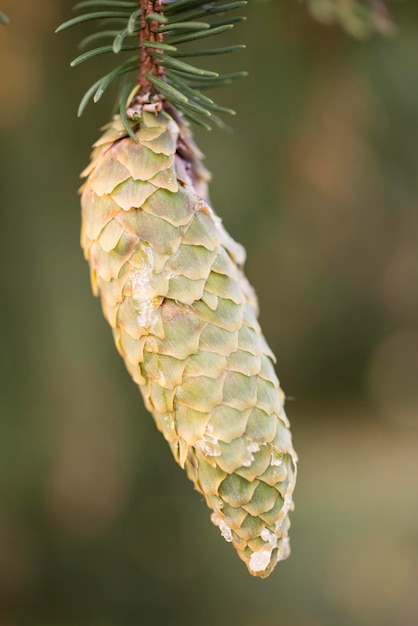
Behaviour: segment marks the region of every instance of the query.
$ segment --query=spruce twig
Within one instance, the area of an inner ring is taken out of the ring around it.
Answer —
[[[61,24],[55,31],[60,32],[88,21],[95,24],[95,31],[82,40],[79,47],[85,51],[71,61],[71,66],[76,66],[94,57],[112,53],[124,57],[126,53],[137,51],[137,55],[126,58],[110,72],[92,85],[83,96],[79,109],[80,115],[91,100],[97,102],[114,79],[126,73],[135,72],[139,89],[136,94],[143,106],[147,97],[149,106],[164,107],[167,101],[182,112],[200,121],[207,128],[207,118],[220,125],[224,124],[213,112],[235,114],[233,110],[218,105],[201,93],[202,89],[214,88],[229,83],[233,78],[245,76],[246,72],[238,72],[228,76],[221,76],[216,72],[196,66],[193,60],[202,57],[210,57],[242,50],[245,46],[241,45],[205,47],[201,49],[182,49],[182,45],[221,35],[246,18],[242,16],[230,16],[229,13],[245,6],[247,2],[243,0],[228,2],[217,0],[142,0],[138,2],[118,0],[83,0],[75,5],[74,9],[85,12]],[[118,98],[119,110],[130,108],[131,104],[124,89]],[[132,125],[124,114],[122,119],[130,135]],[[96,41],[101,44],[90,49],[84,50]],[[185,62],[181,58],[188,58],[192,62]]]

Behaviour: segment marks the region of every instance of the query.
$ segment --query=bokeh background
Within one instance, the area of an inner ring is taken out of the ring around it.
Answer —
[[[247,51],[222,61],[222,70],[249,69],[250,77],[220,92],[218,99],[240,113],[231,122],[232,133],[196,131],[213,175],[212,198],[229,231],[248,248],[247,272],[259,295],[263,329],[278,358],[278,373],[290,399],[287,406],[300,459],[300,475],[291,532],[292,554],[267,581],[254,580],[209,520],[209,511],[172,458],[116,352],[98,301],[91,296],[88,271],[79,248],[79,178],[100,126],[108,121],[114,95],[89,108],[80,121],[75,114],[81,94],[109,62],[97,59],[79,69],[69,69],[81,31],[53,35],[54,28],[72,13],[68,0],[0,0],[12,23],[0,30],[1,349],[0,354],[0,626],[253,626],[417,626],[418,614],[418,5],[412,0],[394,3],[397,36],[355,41],[338,28],[320,26],[293,0],[249,1],[247,21],[227,41],[248,43]]]

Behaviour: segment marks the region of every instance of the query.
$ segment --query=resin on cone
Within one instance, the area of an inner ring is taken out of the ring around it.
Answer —
[[[274,357],[260,330],[256,297],[243,272],[245,253],[242,247],[231,239],[209,203],[207,192],[208,175],[187,126],[173,109],[172,114],[162,111],[157,114],[143,111],[137,132],[137,144],[129,137],[119,117],[113,120],[95,145],[90,166],[82,174],[88,177],[82,188],[82,246],[90,265],[93,292],[101,297],[104,314],[112,328],[116,345],[131,375],[140,388],[146,405],[169,444],[177,462],[182,466],[213,512],[211,518],[226,540],[232,543],[252,575],[266,577],[289,552],[288,527],[296,474],[296,459],[284,406],[284,396],[274,370]]]

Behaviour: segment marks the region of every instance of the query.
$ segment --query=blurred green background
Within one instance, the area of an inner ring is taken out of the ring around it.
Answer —
[[[88,161],[90,146],[111,114],[112,97],[90,108],[79,121],[75,113],[81,95],[109,62],[98,60],[72,71],[68,66],[82,32],[53,33],[55,27],[72,14],[69,0],[0,1],[12,24],[0,30],[0,97],[1,308],[2,348],[0,354],[0,626],[237,626],[414,626],[418,625],[418,5],[413,0],[395,3],[398,36],[356,42],[339,29],[319,26],[297,2],[249,0],[248,22],[234,31],[228,42],[247,42],[247,51],[221,62],[222,70],[249,69],[250,77],[220,92],[219,101],[238,110],[231,133],[196,131],[213,178],[211,195],[215,207],[232,235],[248,248],[247,274],[259,293],[263,329],[278,358],[278,374],[290,399],[287,407],[301,464],[291,531],[292,555],[265,582],[252,578],[209,520],[209,511],[173,459],[114,348],[110,332],[90,291],[88,270],[79,247],[78,175]]]

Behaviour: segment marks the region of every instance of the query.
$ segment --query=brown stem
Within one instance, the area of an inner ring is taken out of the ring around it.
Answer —
[[[164,68],[157,64],[156,60],[150,53],[151,49],[143,46],[143,42],[148,41],[159,43],[163,43],[163,34],[154,32],[160,25],[156,20],[147,21],[146,17],[151,13],[163,14],[161,0],[139,0],[139,8],[143,9],[141,16],[141,21],[139,35],[139,67],[140,71],[138,79],[138,83],[140,86],[140,95],[156,92],[155,88],[146,76],[147,72],[157,77],[162,77],[164,73]]]

